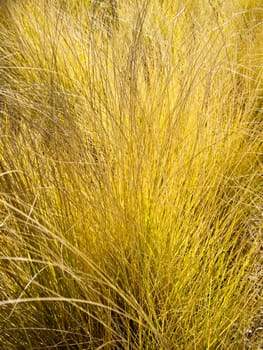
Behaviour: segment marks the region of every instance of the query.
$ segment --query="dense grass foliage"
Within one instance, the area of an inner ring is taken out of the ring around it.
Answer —
[[[0,307],[0,349],[123,349],[127,350],[260,349],[262,330],[262,183],[263,9],[261,0],[147,0],[143,1],[85,0],[0,0]]]

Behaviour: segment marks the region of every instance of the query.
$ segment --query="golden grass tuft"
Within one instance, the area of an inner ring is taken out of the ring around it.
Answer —
[[[188,349],[260,349],[262,332],[262,206],[262,109],[263,9],[261,1],[221,0],[176,1],[44,0],[0,1],[0,280],[0,344],[3,349],[123,349],[159,350]]]

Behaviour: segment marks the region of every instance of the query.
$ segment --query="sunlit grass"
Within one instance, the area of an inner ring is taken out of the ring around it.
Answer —
[[[263,8],[259,1],[116,1],[8,0],[0,4],[0,204],[0,279],[0,343],[3,349],[233,349],[260,349],[262,298],[262,110]]]

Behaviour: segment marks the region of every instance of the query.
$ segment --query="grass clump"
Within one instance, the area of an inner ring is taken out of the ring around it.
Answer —
[[[259,1],[116,1],[8,0],[0,4],[0,119],[0,228],[1,320],[0,345],[9,349],[260,349],[260,315],[262,311],[262,74],[262,30],[263,8]]]

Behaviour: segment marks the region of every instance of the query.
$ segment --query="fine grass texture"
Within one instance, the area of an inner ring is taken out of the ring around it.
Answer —
[[[263,14],[263,2],[255,0],[124,0],[0,0],[0,349],[104,349],[145,350],[262,349],[262,204],[263,187],[262,178]]]

